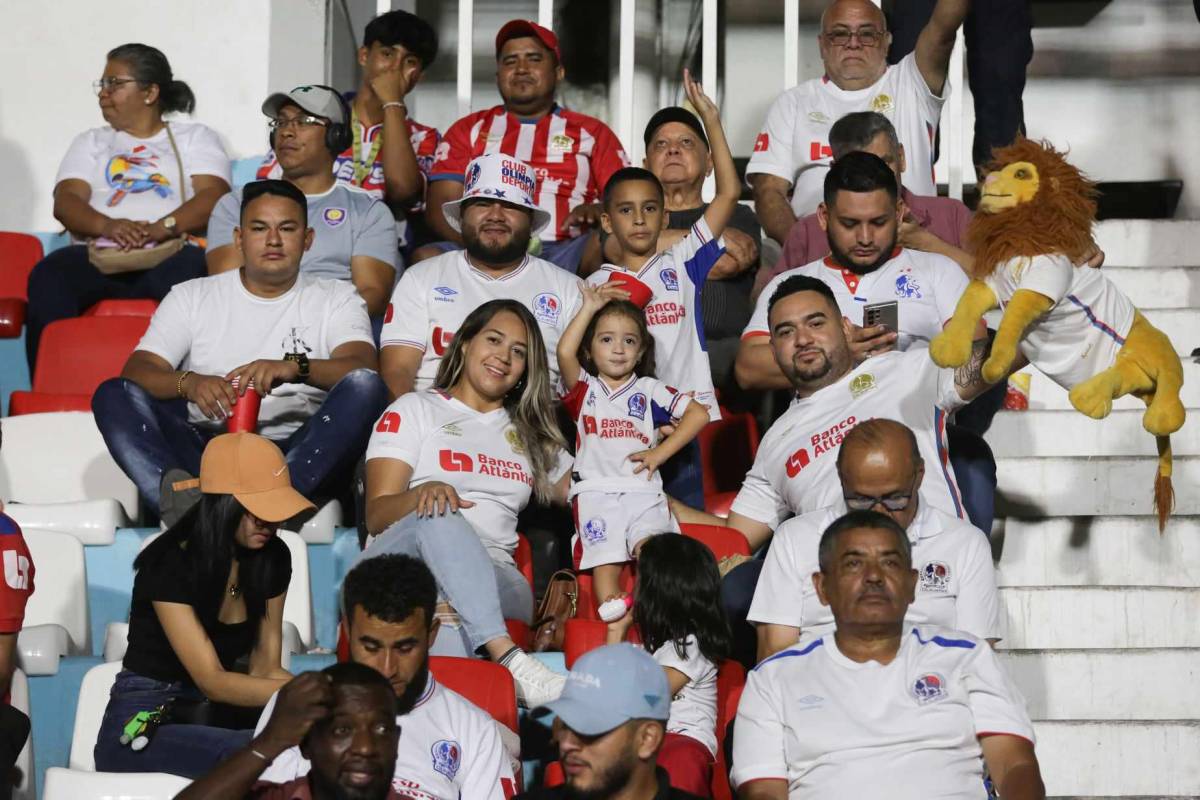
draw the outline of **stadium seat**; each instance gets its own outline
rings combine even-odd
[[[591,570],[577,573],[578,594],[576,619],[599,620],[597,604],[593,584]],[[636,581],[636,575],[631,565],[627,564],[622,570],[619,584],[622,590],[629,593],[633,592]]]
[[[341,503],[337,500],[330,500],[320,507],[315,515],[308,519],[297,533],[306,544],[333,544],[334,530],[343,524],[343,515]]]
[[[725,742],[730,723],[735,719],[739,701],[746,682],[746,673],[744,667],[734,659],[727,659],[719,668],[717,680],[718,705],[717,710],[717,756],[713,771],[712,791],[714,800],[733,800],[734,796],[728,782],[729,766],[725,757]]]
[[[137,519],[138,497],[136,487],[114,462],[96,426],[91,413],[61,412],[4,418],[3,423],[3,446],[0,450],[0,497],[8,502],[51,504],[112,498],[118,501],[129,519]]]
[[[718,561],[723,558],[732,555],[751,555],[750,547],[743,534],[735,528],[698,524],[685,524],[680,525],[683,534],[704,544],[711,550]]]
[[[737,495],[737,491],[731,491],[727,492],[721,492],[705,496],[705,510],[709,513],[724,519],[728,517],[733,503]]]
[[[93,667],[83,677],[79,691],[68,765],[73,770],[95,772],[94,749],[109,696],[117,675],[123,668],[122,662],[109,662]]]
[[[43,256],[43,246],[36,237],[28,234],[11,232],[0,232],[0,338],[14,338],[19,336],[23,327],[26,309],[28,277],[33,267]]]
[[[8,503],[3,511],[22,527],[54,531],[72,535],[85,545],[109,545],[114,542],[116,529],[127,525],[127,519],[121,504],[112,499],[98,500],[85,500],[63,503]]]
[[[573,618],[568,620],[565,625],[563,654],[566,667],[570,669],[578,658],[590,650],[603,646],[606,642],[607,626],[603,621],[597,620]],[[642,640],[638,629],[634,624],[626,634],[626,641],[633,644],[641,644]]]
[[[748,412],[735,413],[722,409],[722,420],[706,425],[697,438],[701,453],[703,488],[705,496],[728,491],[736,491],[741,485],[755,458],[759,441],[759,432],[754,416]]]
[[[527,538],[518,532],[518,539],[517,546],[513,554],[514,561],[519,571],[525,576],[531,587],[534,586],[534,578],[532,552],[531,546]]]
[[[516,645],[527,651],[532,649],[532,631],[530,626],[519,620],[513,619],[505,619],[506,630],[509,636]]]
[[[494,719],[515,732],[519,732],[515,687],[511,673],[503,667],[491,661],[443,656],[430,656],[429,661],[430,670],[439,682],[448,688],[460,694],[491,715]]]
[[[187,778],[163,773],[102,773],[57,767],[50,767],[46,772],[43,790],[43,800],[170,800],[191,783]]]
[[[285,624],[289,623],[294,626],[302,646],[298,652],[302,653],[315,644],[314,639],[308,552],[307,545],[299,535],[291,531],[281,530],[277,533],[281,540],[288,546],[291,556],[292,573],[283,610],[283,619]]]
[[[85,311],[82,316],[89,317],[110,317],[114,316],[127,317],[139,317],[148,318],[152,317],[158,306],[158,302],[151,299],[108,299],[101,301]]]
[[[87,602],[87,582],[83,548],[79,540],[69,534],[27,528],[23,533],[36,569],[35,590],[27,603],[23,630],[18,635],[18,649],[23,667],[29,675],[57,674],[58,666],[57,656],[91,654],[90,629]],[[59,635],[55,628],[61,628],[66,637]]]
[[[55,321],[46,327],[40,344],[30,392],[18,391],[11,393],[9,415],[66,410],[90,411],[90,399],[96,388],[105,380],[119,375],[126,361],[144,334],[149,324],[149,318],[122,316],[82,317]]]
[[[13,787],[12,800],[36,800],[36,786],[33,750],[32,731],[16,760],[15,766],[19,774]],[[31,712],[28,681],[24,672],[17,668],[13,674],[10,686],[10,702],[12,707],[22,712],[32,720],[33,716]]]
[[[542,785],[546,788],[552,788],[560,786],[565,783],[565,776],[561,762],[557,759],[547,763],[544,771]]]

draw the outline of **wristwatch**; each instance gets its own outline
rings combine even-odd
[[[299,369],[298,378],[303,381],[307,381],[310,375],[310,363],[306,353],[301,352],[299,353],[288,353],[284,355],[283,360],[294,362],[298,365]]]
[[[169,215],[161,220],[164,228],[173,236],[177,233],[177,220],[173,215]]]

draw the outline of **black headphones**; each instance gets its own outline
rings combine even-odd
[[[313,84],[311,88],[320,88],[329,91],[336,99],[342,112],[342,116],[348,122],[340,123],[331,120],[325,128],[325,144],[331,155],[336,158],[353,144],[353,134],[349,121],[351,117],[351,110],[349,105],[339,92],[326,85]],[[269,142],[273,152],[275,148],[275,131],[271,130],[269,134]]]

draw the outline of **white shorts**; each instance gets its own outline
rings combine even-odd
[[[582,491],[571,500],[576,529],[571,545],[577,569],[588,569],[600,565],[624,563],[633,560],[632,554],[641,541],[656,534],[680,532],[678,524],[669,509],[666,497],[662,493],[642,492],[617,493],[594,491]]]

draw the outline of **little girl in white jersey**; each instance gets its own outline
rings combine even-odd
[[[609,642],[618,641],[632,624],[637,624],[644,647],[665,671],[672,696],[666,736],[658,755],[658,764],[668,772],[672,787],[703,797],[711,797],[712,770],[717,748],[717,671],[732,649],[732,635],[720,602],[721,577],[713,553],[699,541],[683,535],[650,537],[640,551],[633,614],[610,627]]]
[[[654,351],[642,310],[627,300],[629,293],[619,284],[611,283],[593,287],[581,285],[582,307],[561,336],[557,349],[560,373],[569,392],[563,400],[577,425],[576,454],[570,494],[576,527],[574,546],[578,569],[592,569],[596,597],[600,606],[612,600],[600,613],[610,623],[624,616],[631,602],[618,586],[622,565],[636,557],[642,541],[655,533],[678,532],[678,525],[669,510],[657,469],[698,434],[710,419],[705,407],[654,378]],[[675,432],[655,446],[657,425],[675,424]]]

